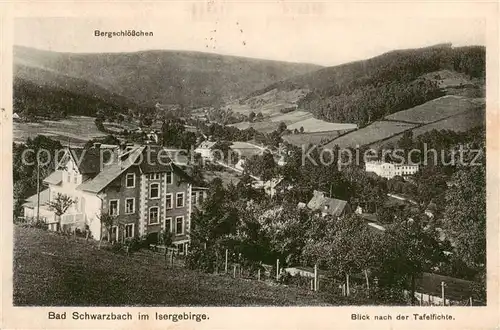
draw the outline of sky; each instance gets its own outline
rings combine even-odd
[[[440,43],[451,42],[454,46],[486,44],[486,22],[479,17],[435,17],[425,18],[413,16],[391,18],[383,17],[335,17],[319,14],[313,17],[309,15],[291,14],[265,15],[204,15],[198,16],[195,6],[188,13],[163,19],[155,17],[113,18],[66,18],[37,17],[17,18],[14,23],[14,44],[48,50],[64,52],[127,52],[152,49],[187,50],[295,62],[305,62],[328,66],[372,57],[391,50],[429,46]],[[133,30],[153,32],[153,36],[145,37],[95,37],[95,30],[104,31]],[[312,9],[321,12],[321,8]]]

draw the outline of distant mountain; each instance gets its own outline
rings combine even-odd
[[[272,84],[263,89],[255,91],[239,102],[243,104],[274,90],[281,92],[302,91],[307,90],[306,95],[296,102],[298,109],[310,111],[317,118],[333,122],[344,122],[355,123],[362,126],[395,112],[413,107],[444,95],[448,91],[443,88],[442,79],[437,79],[429,73],[439,73],[443,70],[465,74],[470,82],[484,83],[485,71],[485,47],[475,46],[454,48],[451,44],[442,44],[431,47],[394,51],[369,59],[321,69]],[[464,87],[471,88],[460,84],[455,88]],[[477,85],[471,87],[481,89]]]
[[[115,100],[122,99],[118,102],[131,102],[144,106],[153,106],[157,103],[164,104],[178,104],[195,107],[209,105],[220,104],[230,99],[236,99],[275,82],[320,69],[317,65],[273,61],[186,51],[145,51],[129,53],[94,53],[80,54],[45,51],[18,46],[14,46],[15,75],[24,80],[37,83],[41,80],[47,81],[53,78],[58,81],[57,88],[68,88],[73,92],[85,93]],[[81,90],[74,90],[73,86],[82,86]],[[65,79],[72,82],[65,83]]]

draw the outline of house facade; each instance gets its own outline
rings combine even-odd
[[[376,174],[381,177],[389,179],[393,178],[397,176],[407,177],[414,174],[418,171],[419,167],[418,165],[400,164],[394,164],[385,162],[377,161],[369,161],[365,163],[365,172],[372,172]]]
[[[136,237],[154,236],[165,230],[171,232],[174,243],[182,254],[189,242],[193,194],[196,198],[196,205],[207,194],[203,188],[193,189],[186,170],[172,162],[162,148],[149,146],[115,150],[103,150],[95,147],[87,150],[72,148],[67,149],[65,157],[55,172],[44,180],[48,186],[47,193],[50,198],[55,198],[58,193],[70,196],[75,202],[60,219],[60,228],[89,228],[94,238],[108,237],[112,240],[120,241]],[[109,214],[116,217],[110,232],[101,224],[100,218],[101,214]],[[56,217],[48,213],[45,219],[48,223],[56,223]],[[58,225],[50,228],[57,229]]]

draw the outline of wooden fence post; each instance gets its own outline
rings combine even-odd
[[[473,306],[473,299],[471,296],[469,299],[470,306]]]
[[[349,296],[350,294],[349,279],[349,274],[346,273],[346,295]]]
[[[259,267],[257,275],[258,279],[259,282],[261,279],[261,271]]]
[[[228,269],[228,249],[226,249],[225,252],[225,272],[227,275]]]
[[[365,276],[367,288],[368,293],[370,289],[369,283],[369,280],[367,271],[366,268],[364,272]]]
[[[445,283],[443,280],[441,283],[441,294],[443,302],[443,306],[445,306],[446,305],[445,300]]]
[[[233,278],[236,278],[236,264],[234,264],[233,267]]]
[[[172,249],[171,254],[171,265],[173,268],[174,264],[174,252]]]
[[[314,267],[314,291],[318,291],[318,273],[317,264],[315,264]]]
[[[277,259],[276,262],[276,281],[280,280],[279,279],[279,259]]]

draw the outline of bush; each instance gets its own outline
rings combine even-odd
[[[126,242],[126,246],[127,246],[129,250],[127,251],[131,252],[135,252],[138,251],[143,248],[148,246],[150,245],[146,245],[146,240],[139,237],[135,237],[131,239],[128,239]]]
[[[206,272],[211,273],[215,270],[216,260],[215,251],[211,250],[206,250],[201,247],[192,247],[190,252],[187,256],[185,262],[186,267],[190,269],[194,269]]]

